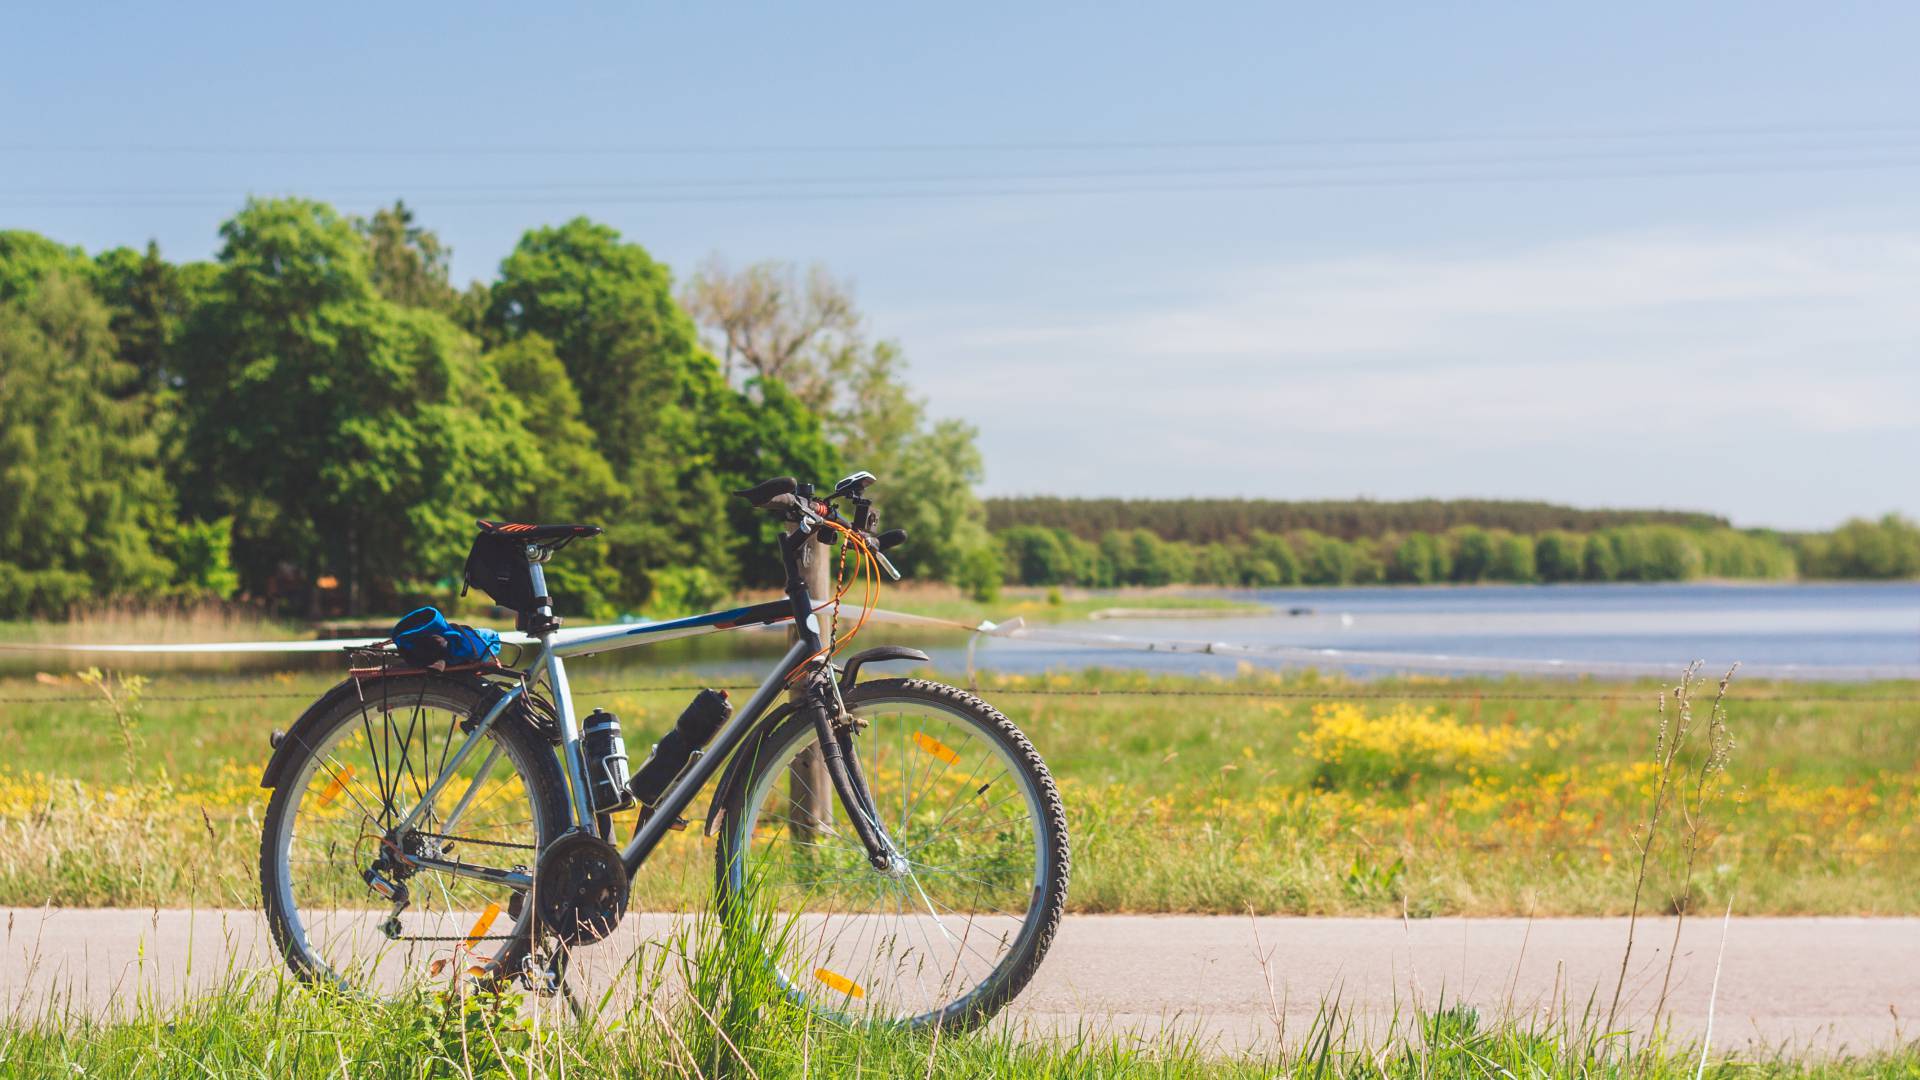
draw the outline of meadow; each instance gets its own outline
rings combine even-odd
[[[1096,670],[1040,676],[985,676],[981,690],[1027,731],[1055,769],[1067,804],[1075,848],[1071,911],[1546,916],[1626,912],[1658,769],[1660,685],[1568,681],[1399,679],[1359,682],[1317,674],[1244,673],[1232,679],[1172,678]],[[49,673],[0,681],[0,905],[252,907],[268,732],[285,726],[335,678],[324,672],[220,675],[160,672],[134,691],[108,676],[122,708],[109,709],[99,687]],[[1648,861],[1652,906],[1716,906],[1737,893],[1738,914],[1913,915],[1920,905],[1920,686],[1753,684],[1735,681],[1726,703],[1726,769],[1704,778],[1689,842],[1663,842]],[[581,666],[575,694],[622,717],[635,744],[663,730],[691,694],[693,678]],[[636,905],[698,908],[710,882],[711,844],[693,828],[671,836],[639,878]]]

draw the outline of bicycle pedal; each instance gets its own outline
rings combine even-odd
[[[670,831],[685,831],[689,826],[689,820],[683,817],[676,817],[668,827]]]

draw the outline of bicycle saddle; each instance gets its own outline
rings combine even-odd
[[[513,539],[534,542],[558,539],[568,539],[600,535],[604,531],[600,526],[583,524],[539,524],[499,523],[480,519],[477,523],[483,533],[505,535]]]

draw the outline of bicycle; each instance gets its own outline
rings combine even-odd
[[[906,539],[901,529],[880,534],[865,472],[845,478],[826,495],[784,476],[735,493],[780,520],[785,599],[660,622],[562,633],[543,568],[559,547],[603,531],[596,526],[480,523],[467,579],[513,609],[529,643],[511,667],[496,660],[439,670],[405,666],[385,652],[324,694],[274,744],[261,784],[271,790],[260,852],[263,901],[276,943],[298,977],[373,992],[451,975],[551,992],[564,978],[568,951],[605,938],[625,915],[633,878],[711,780],[715,784],[702,832],[717,837],[714,892],[723,916],[754,907],[774,931],[756,947],[781,990],[799,1005],[845,1022],[964,1029],[986,1022],[1026,986],[1049,948],[1064,905],[1071,863],[1064,812],[1048,767],[1013,722],[970,692],[914,678],[859,681],[868,664],[928,659],[909,647],[879,646],[835,661],[871,612],[882,572],[900,578],[884,551]],[[790,649],[736,714],[723,691],[703,691],[639,769],[630,769],[617,719],[598,710],[582,722],[572,705],[565,660],[682,637],[784,623],[796,629]],[[831,597],[812,597],[801,568],[809,544],[837,545],[849,572]],[[837,638],[839,603],[857,579],[866,582],[865,608],[853,630]],[[638,810],[632,839],[616,848],[614,813]],[[821,771],[804,754],[822,759],[833,802],[805,780]],[[831,605],[835,624],[823,635],[820,616]]]

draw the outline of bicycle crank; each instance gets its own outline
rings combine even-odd
[[[630,885],[619,850],[605,840],[584,831],[573,831],[562,836],[542,852],[535,868],[534,905],[541,925],[567,946],[589,944],[604,939],[621,922],[627,908]]]

